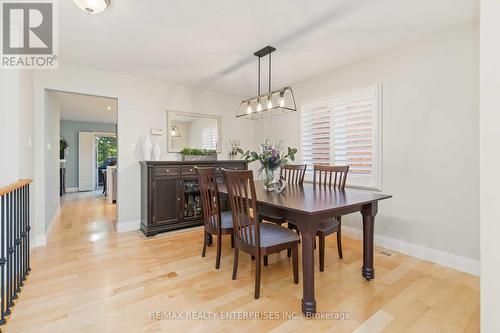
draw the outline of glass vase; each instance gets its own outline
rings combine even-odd
[[[277,181],[278,181],[277,177],[279,176],[278,173],[278,169],[264,169],[263,172],[263,185],[266,190],[270,192],[274,190]]]

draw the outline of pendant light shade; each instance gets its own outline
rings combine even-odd
[[[236,117],[240,117],[252,119],[257,119],[276,115],[289,112],[297,111],[297,109],[293,93],[291,87],[285,87],[277,90],[271,91],[271,78],[272,74],[271,67],[271,53],[277,50],[273,47],[267,46],[253,54],[258,57],[258,95],[249,99],[242,101],[239,106],[236,112]],[[269,79],[268,88],[268,92],[261,94],[260,84],[261,82],[261,70],[260,66],[261,58],[265,56],[269,56],[268,79]]]
[[[297,111],[292,89],[289,87],[284,87],[284,88],[259,96],[251,98],[252,99],[242,101],[238,107],[236,117],[242,117],[252,119],[257,119],[272,116],[289,112]]]
[[[172,126],[171,129],[170,135],[173,137],[178,137],[182,136],[180,134],[179,128],[176,126]]]
[[[110,0],[73,0],[76,5],[81,9],[86,12],[90,14],[96,14],[101,13],[107,9],[110,4]]]

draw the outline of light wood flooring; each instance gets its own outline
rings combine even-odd
[[[32,258],[32,271],[9,320],[2,330],[13,333],[106,332],[301,332],[479,332],[479,278],[398,253],[387,256],[377,247],[375,255],[376,278],[369,283],[361,277],[362,254],[360,241],[344,237],[344,260],[338,260],[335,236],[327,238],[325,273],[316,272],[316,295],[319,313],[348,312],[350,318],[343,320],[321,319],[304,319],[300,313],[302,286],[293,284],[291,262],[285,253],[270,256],[269,267],[263,267],[261,297],[258,301],[253,298],[254,276],[254,263],[248,256],[240,254],[240,265],[237,281],[231,281],[232,255],[229,238],[224,239],[221,269],[215,270],[215,246],[209,247],[205,259],[200,256],[202,245],[202,229],[198,229],[147,239],[138,231],[116,235],[114,223],[115,207],[106,204],[102,197],[89,193],[66,195],[63,201],[61,217],[55,224],[46,247],[35,249]],[[165,313],[171,311],[190,311],[192,315],[223,315],[229,312],[252,313],[264,316],[271,313],[279,319],[255,319],[177,320],[158,317],[152,318],[151,312]],[[283,319],[285,314],[299,317],[291,320]]]

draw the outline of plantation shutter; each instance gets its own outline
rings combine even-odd
[[[94,174],[96,169],[95,158],[94,135],[92,132],[79,132],[79,148],[78,152],[79,178],[79,191],[89,191],[95,189],[95,178]]]
[[[308,171],[312,172],[313,168],[313,164],[330,164],[331,148],[331,110],[328,105],[320,104],[310,104],[304,106],[302,112],[302,119],[301,123],[302,129],[302,148],[301,152],[302,156],[302,162],[308,165]]]
[[[205,149],[217,149],[218,139],[218,133],[217,128],[207,128],[202,130],[202,148]]]
[[[349,173],[358,175],[371,176],[373,172],[373,162],[374,134],[373,129],[374,109],[376,105],[375,96],[372,89],[370,89],[332,99],[333,119],[333,165],[350,165]]]
[[[311,176],[314,164],[349,165],[349,172],[347,180],[347,185],[376,189],[381,189],[381,180],[382,176],[381,165],[381,84],[346,93],[333,97],[314,102],[307,102],[302,105],[301,111],[301,149],[302,163],[307,164],[308,175],[305,179],[312,180]]]

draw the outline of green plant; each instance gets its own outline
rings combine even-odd
[[[215,149],[206,149],[188,148],[183,148],[180,152],[180,154],[185,155],[216,155],[217,153]]]
[[[273,144],[267,140],[261,144],[261,152],[259,153],[252,151],[253,152],[248,151],[242,154],[242,158],[249,163],[256,161],[260,161],[261,165],[259,172],[263,170],[274,170],[288,163],[288,159],[294,162],[295,158],[295,154],[297,153],[297,149],[288,147],[287,151],[285,153],[281,143]],[[240,148],[240,153],[244,152]]]
[[[111,158],[116,158],[117,156],[117,138],[115,137],[111,137],[99,136],[97,142],[97,159],[98,165],[102,165],[105,161],[106,159]]]
[[[61,136],[60,137],[60,159],[64,159],[65,157],[65,151],[68,147],[69,146],[65,139]]]

